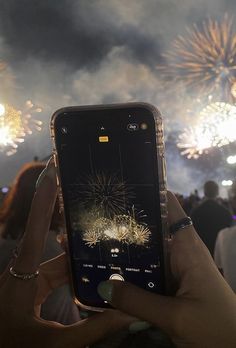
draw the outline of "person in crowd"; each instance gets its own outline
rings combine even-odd
[[[236,181],[234,181],[229,191],[229,204],[231,209],[234,216],[236,216]]]
[[[190,197],[185,198],[182,206],[187,215],[190,215],[193,209],[197,207],[200,201],[200,197],[198,195],[198,191],[196,190],[195,189],[193,194],[192,192],[189,196]]]
[[[86,346],[123,327],[128,327],[133,330],[137,327],[152,325],[159,327],[169,335],[177,347],[234,347],[236,342],[236,297],[232,290],[225,281],[215,265],[208,251],[191,225],[186,225],[182,228],[175,231],[170,247],[170,262],[172,275],[178,284],[178,289],[175,296],[161,296],[144,290],[125,282],[115,281],[101,282],[98,288],[99,295],[120,310],[108,310],[69,326],[60,325],[56,322],[41,320],[36,309],[41,305],[51,290],[68,281],[68,274],[65,253],[40,265],[45,240],[50,227],[51,218],[57,194],[57,189],[54,164],[50,161],[45,171],[40,176],[22,242],[17,257],[13,258],[1,277],[0,282],[0,317],[5,319],[1,321],[0,332],[0,346],[4,348],[24,348],[28,347],[43,348],[77,348]],[[173,194],[168,193],[168,200],[169,222],[170,226],[179,226],[186,215]]]
[[[215,246],[214,255],[214,259],[217,266],[220,271],[223,275],[226,280],[233,290],[236,292],[236,272],[235,268],[236,262],[236,226],[231,226],[233,227],[226,228],[220,231],[217,237]]]
[[[207,181],[204,186],[204,194],[205,196],[202,202],[192,211],[191,216],[195,228],[201,238],[205,244],[208,248],[212,256],[214,255],[214,250],[216,238],[219,231],[224,228],[231,226],[232,222],[232,217],[229,211],[224,207],[218,203],[217,199],[219,192],[219,188],[216,182],[212,181]]]
[[[199,196],[199,194],[197,189],[194,189],[194,193],[196,201],[199,202],[201,200]]]
[[[31,205],[35,191],[35,185],[40,174],[45,168],[45,163],[35,161],[26,164],[21,168],[15,179],[13,184],[0,209],[0,274],[5,269],[24,233]],[[47,300],[41,308],[41,316],[46,319],[51,320],[56,320],[64,324],[70,324],[79,320],[79,312],[76,306],[72,301],[68,285],[64,285],[56,290],[53,294],[49,296]],[[63,250],[57,240],[58,233],[63,226],[63,221],[59,211],[59,205],[57,199],[51,222],[50,229],[42,258],[42,262],[62,254]]]
[[[235,293],[236,291],[236,273],[235,269],[236,261],[236,226],[234,226],[221,230],[218,235],[216,241],[214,255],[214,259],[217,266]],[[236,199],[236,182],[234,182],[230,190],[229,195],[229,203],[231,207],[232,212],[235,216],[236,212],[235,205]]]
[[[35,185],[38,177],[45,167],[44,163],[37,164],[33,162],[23,165],[16,177],[10,190],[6,196],[0,208],[0,273],[2,273],[9,261],[24,232],[33,197],[35,190]]]

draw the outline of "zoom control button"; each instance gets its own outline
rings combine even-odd
[[[109,280],[115,280],[124,281],[123,275],[122,277],[120,274],[112,274],[109,278]]]

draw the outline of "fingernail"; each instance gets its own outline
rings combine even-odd
[[[54,172],[54,166],[52,165],[53,161],[52,156],[48,161],[45,168],[41,173],[38,178],[36,184],[36,190],[41,183],[43,179],[46,175],[49,176],[55,175]]]
[[[151,326],[148,322],[144,321],[136,321],[132,323],[131,323],[129,327],[129,331],[132,333],[134,333],[145,330],[151,327]]]
[[[105,281],[99,284],[97,289],[100,296],[105,300],[109,302],[111,302],[112,298],[112,296],[113,284],[109,282]]]
[[[46,174],[46,167],[40,174],[37,180],[36,185],[36,189],[37,189],[42,181]]]

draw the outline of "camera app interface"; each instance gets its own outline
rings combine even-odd
[[[122,110],[88,111],[63,115],[56,122],[56,140],[58,151],[61,179],[68,233],[74,286],[77,298],[83,303],[92,306],[107,306],[97,293],[97,287],[100,281],[111,279],[128,281],[153,292],[163,292],[162,255],[162,238],[159,195],[155,131],[155,125],[152,115],[146,110],[136,109],[127,113]]]

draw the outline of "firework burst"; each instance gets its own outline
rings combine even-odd
[[[20,111],[11,106],[6,104],[7,105],[0,104],[0,148],[1,152],[5,152],[8,156],[16,153],[18,147],[18,143],[23,142],[25,134]]]
[[[22,110],[22,120],[25,132],[27,133],[25,134],[32,134],[34,130],[35,131],[41,131],[42,129],[42,121],[39,120],[35,118],[39,114],[42,112],[42,108],[34,104],[33,104],[31,100],[27,100]]]
[[[193,88],[206,94],[218,92],[229,100],[232,98],[231,90],[232,86],[236,80],[236,35],[233,30],[233,19],[226,14],[221,22],[210,19],[200,26],[194,25],[192,29],[188,28],[186,36],[180,36],[174,41],[170,51],[163,55],[167,59],[167,64],[158,68],[165,79],[177,82],[182,84],[187,88]]]
[[[90,246],[88,247],[92,247],[96,246],[96,245],[99,241],[99,235],[95,229],[91,229],[93,230],[89,230],[84,233],[83,239],[86,245]]]
[[[0,128],[0,148],[1,152],[5,152],[9,156],[14,154],[17,150],[18,145],[16,144],[23,142],[25,134],[22,125],[20,112],[12,107],[12,106],[0,104],[1,105]]]
[[[177,145],[181,150],[181,154],[187,156],[187,158],[197,158],[204,153],[208,153],[211,148],[224,146],[236,141],[236,135],[235,131],[236,127],[236,106],[222,102],[217,102],[215,103],[211,103],[201,110],[199,114],[199,118],[194,127],[186,128],[182,134],[180,134]]]
[[[102,241],[114,240],[131,245],[132,244],[140,245],[144,246],[149,240],[149,237],[151,233],[149,229],[146,225],[138,223],[134,220],[133,216],[123,214],[125,215],[118,215],[111,219],[103,218],[99,218],[95,221],[91,222],[89,227],[83,234],[83,239],[86,245],[90,247],[94,247],[98,243]]]
[[[33,113],[42,111],[42,109],[34,106],[31,101],[27,101],[24,110],[18,110],[13,106],[6,104],[0,104],[0,151],[5,153],[9,156],[15,154],[18,148],[18,144],[24,142],[24,139],[27,134],[32,134],[33,130],[41,131],[42,122],[34,119],[32,116]],[[31,113],[28,113],[30,109]]]
[[[127,211],[128,203],[130,199],[134,198],[132,191],[123,181],[120,181],[116,175],[110,175],[108,176],[103,173],[97,173],[93,175],[86,176],[85,180],[77,180],[80,184],[74,184],[72,189],[71,196],[75,196],[75,191],[77,197],[75,200],[71,199],[71,206],[70,213],[73,229],[82,231],[82,238],[88,247],[93,247],[102,241],[114,240],[128,244],[145,245],[149,240],[150,231],[146,225],[147,224],[136,222],[146,217],[143,210],[136,212],[133,205],[130,211]]]
[[[106,175],[103,173],[96,173],[96,174],[87,176],[81,185],[82,180],[80,180],[79,187],[79,192],[81,197],[82,205],[82,209],[90,209],[88,210],[93,211],[99,212],[100,216],[104,216],[109,218],[121,213],[125,212],[126,208],[127,200],[133,197],[132,193],[125,183],[119,179],[116,175]]]

